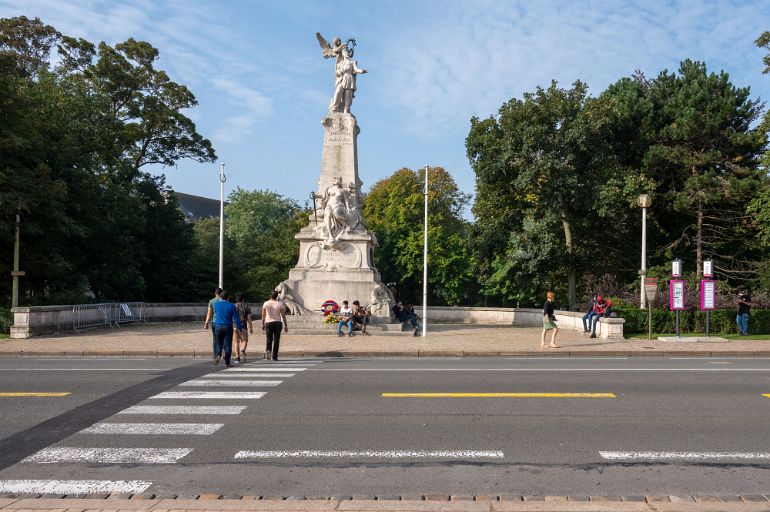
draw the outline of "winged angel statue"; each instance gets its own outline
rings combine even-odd
[[[350,113],[350,109],[356,88],[356,75],[367,73],[366,69],[360,69],[353,58],[355,39],[348,39],[344,44],[339,37],[334,37],[331,46],[318,31],[316,35],[324,58],[335,58],[336,62],[335,71],[335,87],[334,94],[329,106],[329,112],[339,112]]]

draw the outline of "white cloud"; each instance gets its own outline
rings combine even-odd
[[[214,87],[225,93],[224,99],[240,113],[221,121],[213,136],[214,141],[231,143],[239,141],[251,134],[257,123],[270,115],[273,111],[273,104],[271,99],[257,90],[245,86],[234,80],[227,78],[215,78],[210,81]]]
[[[430,21],[416,16],[413,24],[404,26],[371,67],[381,85],[379,93],[384,103],[398,107],[409,119],[414,133],[445,131],[467,126],[470,115],[486,116],[495,113],[504,101],[556,79],[565,87],[578,79],[586,81],[595,93],[638,68],[653,76],[665,67],[675,69],[683,58],[703,59],[716,71],[724,67],[733,74],[751,65],[753,41],[766,28],[766,2],[738,2],[690,0],[672,3],[661,1],[618,2],[612,1],[576,2],[564,1],[523,2],[476,1],[472,2],[440,2],[425,10]],[[731,55],[732,61],[720,61],[721,55]]]

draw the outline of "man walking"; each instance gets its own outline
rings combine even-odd
[[[278,292],[274,290],[270,295],[270,299],[263,304],[262,311],[262,329],[266,334],[266,344],[265,359],[278,360],[281,331],[283,325],[284,332],[288,334],[288,327],[285,314],[286,309],[284,304],[278,300]]]
[[[220,296],[221,300],[214,302],[213,306],[215,315],[214,326],[215,335],[214,350],[214,365],[218,365],[222,352],[224,352],[225,363],[228,368],[231,364],[232,343],[233,331],[233,323],[235,323],[237,329],[242,330],[243,328],[236,310],[235,306],[229,302],[229,292],[223,290]]]
[[[218,287],[214,289],[214,297],[209,301],[207,311],[206,317],[204,323],[204,329],[208,329],[210,322],[212,325],[212,340],[213,344],[216,344],[216,333],[213,324],[215,320],[215,312],[213,306],[215,302],[221,300],[222,289]]]

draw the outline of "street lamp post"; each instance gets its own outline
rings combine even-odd
[[[25,272],[19,270],[20,251],[20,213],[17,211],[15,219],[15,238],[13,260],[13,271],[11,272],[12,278],[12,292],[11,307],[12,309],[18,307],[19,285],[19,277],[25,275]]]
[[[425,170],[424,199],[424,258],[423,281],[423,304],[422,327],[422,336],[426,338],[427,332],[427,293],[428,287],[427,283],[428,275],[428,173],[429,169],[427,164]]]
[[[225,165],[223,162],[220,167],[220,174],[219,178],[220,184],[220,219],[219,242],[219,264],[218,287],[223,289],[223,257],[224,249],[223,245],[224,229],[224,185],[226,181],[225,171],[224,173]]]
[[[637,199],[637,204],[642,210],[641,265],[641,269],[639,273],[641,278],[640,295],[640,309],[645,309],[647,301],[646,299],[645,280],[647,267],[646,256],[646,211],[651,205],[651,196],[647,194],[640,194]]]

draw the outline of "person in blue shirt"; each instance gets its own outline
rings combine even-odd
[[[218,365],[223,351],[226,366],[230,367],[232,348],[233,326],[234,322],[239,331],[243,329],[236,307],[229,300],[229,291],[223,291],[220,297],[221,300],[214,302],[213,306],[215,317],[213,326],[215,334],[213,350],[214,358],[214,365]]]

